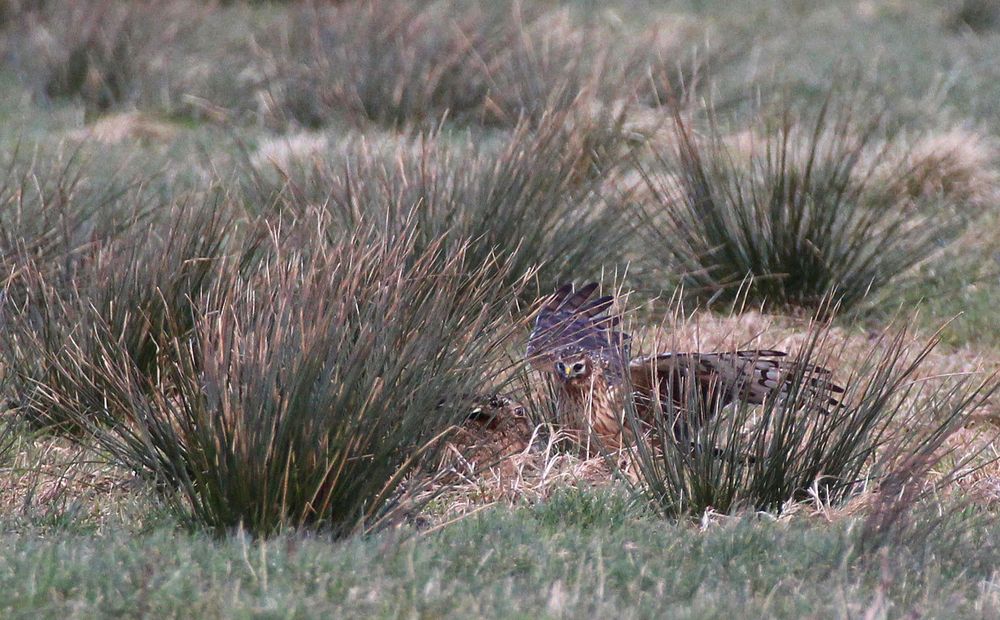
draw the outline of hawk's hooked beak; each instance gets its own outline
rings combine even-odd
[[[560,377],[564,379],[570,379],[574,376],[572,367],[561,362],[556,362],[556,370]]]

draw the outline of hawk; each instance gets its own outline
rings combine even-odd
[[[828,380],[830,370],[790,360],[785,352],[767,349],[704,353],[663,352],[634,358],[630,355],[630,336],[620,329],[620,317],[608,312],[615,300],[610,295],[591,298],[599,285],[592,283],[577,289],[571,283],[561,287],[541,306],[527,345],[527,360],[537,369],[555,376],[557,387],[557,411],[561,420],[578,439],[596,438],[601,446],[611,449],[620,448],[625,431],[624,414],[628,389],[632,391],[638,418],[649,425],[657,410],[674,413],[672,432],[676,440],[685,440],[725,405],[739,401],[760,405],[773,395],[787,395],[798,380],[810,403],[817,403],[823,411],[840,403],[833,395],[844,389]]]

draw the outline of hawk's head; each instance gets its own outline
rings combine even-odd
[[[607,296],[590,299],[599,286],[595,282],[578,289],[569,284],[562,287],[546,300],[540,310],[528,343],[527,358],[539,370],[554,373],[563,384],[572,387],[582,387],[600,383],[619,383],[628,363],[628,334],[619,331],[620,316],[608,313],[613,303],[613,297]]]
[[[564,382],[576,384],[581,383],[589,383],[591,377],[595,370],[593,361],[586,351],[575,347],[558,350],[554,356],[555,360],[553,369],[558,379]]]

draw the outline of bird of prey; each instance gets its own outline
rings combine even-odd
[[[597,440],[597,445],[609,449],[620,447],[624,437],[631,435],[624,422],[626,398],[631,389],[638,419],[650,424],[657,412],[674,412],[671,431],[675,439],[687,441],[693,432],[727,404],[740,401],[760,405],[773,395],[787,395],[795,386],[822,410],[840,404],[833,395],[844,390],[830,381],[828,369],[789,360],[785,352],[767,349],[704,353],[661,352],[634,358],[630,354],[630,336],[620,330],[620,316],[608,312],[615,301],[611,296],[592,297],[599,285],[592,283],[577,289],[571,283],[562,286],[542,304],[528,342],[527,358],[535,368],[555,376],[557,387],[557,410],[560,420],[578,440]]]

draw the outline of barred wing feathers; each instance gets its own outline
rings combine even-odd
[[[614,301],[613,296],[601,296],[591,300],[598,283],[591,283],[578,289],[571,284],[565,284],[546,300],[539,312],[529,339],[526,356],[533,365],[544,366],[554,361],[553,354],[557,350],[572,346],[602,357],[620,357],[630,337],[617,329],[620,324],[620,316],[607,314]]]
[[[840,404],[835,395],[844,392],[843,388],[830,381],[828,369],[787,359],[787,353],[775,350],[764,349],[711,353],[663,353],[633,359],[630,364],[630,375],[637,394],[648,397],[655,388],[661,401],[673,400],[675,405],[683,407],[688,389],[698,389],[702,396],[723,399],[716,405],[721,407],[730,402],[743,401],[753,404],[762,404],[773,394],[787,395],[799,384],[799,389],[823,411]]]

